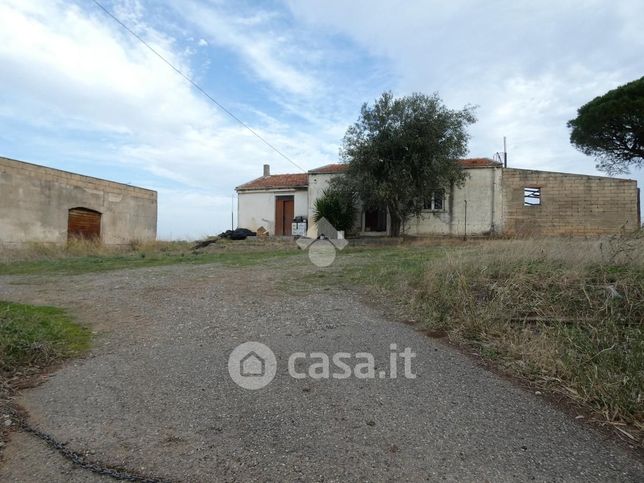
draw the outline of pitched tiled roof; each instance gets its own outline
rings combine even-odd
[[[346,163],[338,163],[325,165],[311,170],[307,173],[287,174],[272,175],[258,178],[237,187],[236,190],[242,191],[247,190],[280,189],[289,188],[302,188],[308,186],[308,174],[333,174],[345,172],[348,166]],[[488,158],[469,158],[458,160],[463,168],[498,167],[502,164]]]
[[[495,161],[489,158],[467,158],[459,160],[459,162],[463,168],[488,167],[497,167],[501,166],[501,163]]]
[[[344,172],[347,168],[347,164],[329,164],[311,170],[307,173],[312,174],[333,174],[340,173]]]
[[[459,162],[463,168],[486,167],[496,167],[501,164],[489,158],[468,158],[459,160]],[[309,171],[309,174],[330,174],[341,173],[347,170],[348,165],[344,163],[340,164],[329,164]]]
[[[261,177],[236,187],[236,190],[258,190],[267,189],[290,188],[308,187],[308,175],[305,173],[298,173],[296,174],[286,174],[272,175]]]

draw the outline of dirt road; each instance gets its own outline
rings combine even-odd
[[[65,307],[96,332],[95,346],[88,357],[70,362],[39,387],[23,392],[18,402],[29,412],[30,422],[95,461],[174,481],[321,480],[390,480],[397,479],[642,481],[644,468],[640,459],[527,391],[477,366],[471,359],[392,319],[351,291],[310,287],[293,282],[301,270],[319,270],[298,259],[304,268],[285,268],[283,260],[249,268],[229,268],[213,265],[191,266],[183,265],[61,277],[0,277],[0,299]],[[417,354],[411,363],[417,378],[334,379],[290,378],[286,363],[292,352],[369,352],[375,356],[377,373],[388,365],[392,342]],[[16,432],[6,450],[0,476],[3,481],[107,481],[67,462],[33,436]],[[270,346],[277,358],[277,376],[267,387],[253,392],[236,386],[228,374],[228,356],[236,345],[255,340]]]

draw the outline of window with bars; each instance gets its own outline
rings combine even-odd
[[[537,206],[541,205],[541,187],[524,187],[524,206]]]
[[[425,200],[424,205],[424,210],[433,211],[443,211],[445,204],[445,194],[443,190],[438,190],[434,192],[433,191],[430,198]]]

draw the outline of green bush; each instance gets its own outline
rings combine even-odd
[[[353,228],[355,213],[355,206],[351,195],[336,189],[328,189],[323,192],[322,196],[316,199],[314,207],[315,208],[314,221],[318,222],[321,218],[325,218],[336,230],[349,231]]]

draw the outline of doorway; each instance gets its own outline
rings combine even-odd
[[[100,240],[101,232],[101,213],[87,208],[77,207],[69,210],[68,215],[68,239],[77,239]]]
[[[365,211],[364,232],[386,232],[387,228],[387,214],[386,210],[382,209],[371,209]]]
[[[275,236],[292,236],[292,224],[294,217],[294,196],[276,196],[275,213]]]

